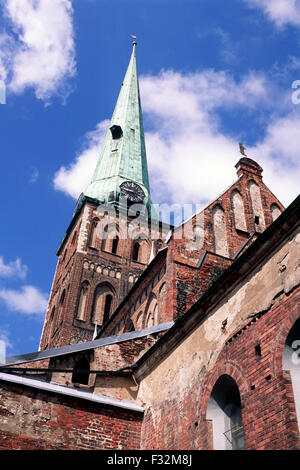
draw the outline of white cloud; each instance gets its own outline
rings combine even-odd
[[[14,40],[8,34],[4,33],[3,32],[0,36],[0,79],[1,79],[5,82],[6,82],[8,74],[8,72],[11,67],[12,56],[13,54]]]
[[[278,118],[269,124],[264,139],[248,151],[254,155],[259,155],[260,163],[264,169],[264,180],[266,184],[269,184],[274,193],[284,205],[288,205],[299,193],[300,169],[300,160],[299,156],[300,142],[300,115],[295,112],[284,117]]]
[[[14,261],[10,262],[6,265],[2,256],[0,256],[0,278],[19,278],[24,279],[26,276],[28,269],[27,265],[22,265],[21,259],[19,258],[18,258]]]
[[[223,71],[216,72],[211,69],[185,75],[178,72],[170,71],[163,71],[157,76],[145,76],[141,78],[142,102],[144,111],[153,113],[163,118],[170,117],[174,119],[176,115],[178,122],[184,123],[186,119],[193,120],[189,123],[197,121],[197,127],[199,124],[199,119],[206,126],[207,112],[219,107],[233,107],[240,106],[255,107],[258,103],[267,105],[270,100],[270,95],[267,89],[270,85],[263,74],[250,72],[244,76],[242,80],[237,81],[230,75]]]
[[[265,183],[277,194],[284,204],[288,204],[297,194],[300,166],[296,152],[300,148],[299,123],[297,117],[293,115],[290,94],[281,92],[260,73],[250,72],[238,80],[223,71],[205,70],[204,71],[186,75],[172,71],[164,71],[157,76],[143,76],[140,81],[143,111],[151,130],[146,133],[146,143],[152,193],[152,198],[155,203],[165,202],[182,204],[187,203],[202,204],[214,199],[237,178],[234,166],[241,157],[238,146],[240,135],[226,135],[222,130],[221,110],[249,113],[249,123],[253,119],[269,119],[264,138],[248,151],[249,157],[259,162],[264,168]],[[87,184],[95,167],[104,133],[108,127],[108,120],[99,124],[96,130],[88,135],[87,144],[75,161],[68,169],[62,167],[55,176],[55,187],[76,198]],[[285,113],[286,118],[278,117]]]
[[[154,130],[146,135],[149,168],[154,200],[158,202],[170,200],[174,203],[202,203],[212,200],[237,178],[234,166],[240,157],[238,149],[239,136],[228,136],[220,131],[220,110],[233,109],[245,112],[254,111],[256,116],[261,110],[273,112],[279,100],[281,107],[286,105],[286,96],[279,92],[262,74],[250,72],[238,82],[224,72],[215,72],[211,70],[188,75],[172,72],[164,72],[155,77],[150,76],[141,78],[142,99],[144,111],[154,124]],[[260,149],[253,149],[250,156],[255,160],[261,161]],[[271,157],[269,154],[264,160],[266,166],[271,166]],[[277,96],[276,103],[273,96]]]
[[[0,338],[0,360],[1,362],[1,358],[6,356],[9,349],[10,351],[13,347],[13,345],[11,341],[10,334],[6,326],[1,325]]]
[[[75,75],[76,70],[75,57],[74,34],[72,20],[73,10],[71,0],[4,0],[4,12],[13,33],[6,33],[0,37],[0,46],[2,46],[0,56],[0,75],[2,79],[8,79],[8,88],[11,92],[20,93],[27,87],[33,88],[37,98],[48,102],[52,96],[58,94],[65,97],[70,91],[67,87],[67,79]]]
[[[261,8],[271,21],[273,21],[278,27],[282,27],[287,24],[291,24],[296,26],[300,26],[300,0],[245,0],[249,6],[254,7]]]
[[[5,303],[10,310],[15,311],[26,314],[43,314],[46,310],[47,306],[48,294],[40,292],[37,288],[33,286],[28,285],[22,287],[20,291],[14,290],[4,289],[0,290],[0,297]]]
[[[68,195],[76,199],[86,188],[90,181],[100,154],[102,144],[109,125],[110,120],[104,120],[97,125],[95,130],[87,133],[84,138],[84,143],[80,153],[72,164],[67,168],[63,166],[57,171],[54,177],[54,185],[55,189],[63,191]]]

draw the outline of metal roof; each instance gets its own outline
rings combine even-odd
[[[144,202],[148,207],[148,211],[151,211],[150,191],[142,113],[136,61],[136,44],[134,41],[132,53],[110,124],[92,179],[90,183],[84,192],[84,195],[97,200],[105,204],[113,201],[117,201],[120,195],[120,185],[127,181],[136,183],[142,187],[146,196]]]
[[[119,335],[105,337],[86,342],[65,346],[58,348],[34,352],[16,356],[6,357],[4,364],[3,361],[0,365],[9,365],[20,364],[64,355],[74,353],[108,345],[115,344],[129,340],[140,338],[162,331],[168,330],[172,326],[174,322],[169,322],[138,331],[129,332]]]

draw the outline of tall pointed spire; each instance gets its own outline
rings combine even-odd
[[[110,203],[117,202],[119,198],[122,194],[121,185],[127,184],[127,190],[130,192],[139,187],[143,202],[149,209],[151,204],[144,134],[140,95],[137,71],[136,58],[136,42],[134,39],[133,48],[130,60],[111,121],[100,156],[98,161],[91,182],[84,193],[84,195],[97,200],[102,203]]]

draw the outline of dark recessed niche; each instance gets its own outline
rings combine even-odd
[[[259,343],[258,345],[255,346],[255,349],[256,355],[260,357],[262,355],[261,351],[261,347]]]
[[[121,126],[117,125],[113,125],[110,129],[112,136],[113,139],[119,139],[123,136],[123,132]]]

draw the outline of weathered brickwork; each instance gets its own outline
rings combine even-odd
[[[205,208],[194,216],[182,226],[178,227],[174,233],[174,259],[178,261],[196,266],[202,254],[206,251],[222,255],[226,257],[233,258],[244,244],[254,232],[260,233],[273,222],[272,207],[276,207],[279,213],[283,211],[284,207],[262,181],[262,169],[255,161],[243,157],[236,165],[239,178],[233,185]],[[250,194],[250,187],[252,183],[257,189],[257,198],[253,201]],[[257,206],[262,208],[260,220],[255,220],[255,216],[258,217]],[[238,205],[234,201],[238,194],[239,201]]]
[[[169,242],[169,251],[163,274],[156,272],[157,267],[151,269],[151,275],[134,292],[125,309],[119,310],[118,314],[105,330],[105,335],[116,334],[174,320],[183,315],[191,304],[188,299],[196,301],[207,288],[246,244],[254,240],[253,234],[259,233],[272,223],[275,207],[278,215],[284,208],[262,181],[262,170],[257,163],[247,158],[242,158],[237,165],[239,179],[226,191],[202,211],[174,231],[173,236]],[[104,321],[104,309],[105,297],[108,293],[112,299],[109,309],[111,315],[133,286],[149,262],[151,253],[155,254],[163,245],[164,234],[162,227],[144,224],[134,224],[132,220],[121,217],[114,219],[105,210],[91,202],[86,202],[81,209],[79,215],[75,217],[59,251],[59,260],[51,293],[40,348],[44,349],[91,340],[93,335],[96,320],[100,328]],[[199,265],[204,254],[217,255],[215,260],[209,269]],[[135,260],[134,247],[136,240],[140,240],[139,254]],[[100,288],[103,292],[103,300],[97,304],[97,296]],[[192,271],[188,274],[188,266],[199,269],[193,276]],[[107,227],[111,227],[108,240],[104,239]],[[181,274],[178,264],[186,265]],[[118,239],[117,244],[113,247],[114,240]],[[155,277],[159,275],[159,286]],[[189,280],[180,279],[181,275]],[[95,313],[101,307],[102,312]],[[154,274],[154,280],[149,280]]]
[[[178,399],[166,400],[160,404],[160,421],[152,408],[145,415],[142,434],[142,449],[213,449],[211,422],[206,420],[207,406],[214,385],[220,376],[227,374],[236,381],[241,395],[243,428],[246,450],[300,449],[299,429],[295,409],[293,389],[289,371],[282,371],[282,355],[285,340],[293,324],[300,316],[300,287],[291,296],[285,299],[260,318],[255,319],[240,330],[236,337],[225,345],[216,363],[211,371],[199,370],[197,380],[189,384],[184,395],[178,395]],[[260,342],[262,349],[262,356],[256,356],[255,347]]]
[[[145,215],[151,204],[135,54],[136,40],[133,52],[103,149],[92,180],[78,201],[73,217],[57,252],[58,259],[40,343],[40,352],[8,359],[6,367],[0,367],[0,450],[39,450],[162,449],[173,450],[244,449],[251,450],[300,449],[300,350],[294,351],[300,343],[300,196],[286,210],[261,179],[263,169],[240,149],[242,158],[236,164],[238,179],[213,201],[175,228]],[[136,200],[142,203],[134,214]]]
[[[1,383],[0,396],[1,429],[0,440],[0,450],[68,450],[135,449],[139,449],[141,419],[142,421],[142,413],[121,409],[99,404],[93,404],[72,398],[42,392],[20,386]]]
[[[151,272],[148,268],[137,284],[133,288],[112,317],[109,323],[106,327],[101,336],[107,336],[115,334],[121,334],[132,329],[139,330],[153,326],[154,324],[165,323],[173,319],[171,310],[167,309],[164,301],[168,290],[170,277],[166,271],[166,250],[161,254],[160,258],[155,260],[155,264],[151,265]],[[157,307],[156,312],[154,312],[156,305]]]
[[[91,340],[94,332],[95,324],[95,306],[97,290],[100,286],[105,287],[107,293],[112,294],[112,302],[110,306],[110,314],[112,313],[142,273],[149,261],[151,252],[155,254],[163,243],[162,239],[165,235],[161,224],[134,224],[131,219],[124,221],[124,217],[115,219],[97,206],[89,202],[85,202],[79,214],[73,220],[58,253],[59,258],[49,301],[46,318],[40,345],[40,349],[46,349]],[[79,316],[79,310],[81,290],[84,284],[87,292],[83,312]],[[133,258],[133,249],[137,239],[140,243],[140,249],[137,259]],[[112,240],[118,236],[118,244],[113,249]],[[99,328],[103,322],[103,313],[97,321]],[[114,226],[114,231],[109,231],[107,236],[106,227]],[[152,237],[155,243],[152,247]]]
[[[232,264],[232,261],[219,255],[206,252],[200,267],[196,268],[175,261],[175,276],[176,282],[175,286],[176,298],[176,312],[174,315],[174,320],[175,320],[184,314],[201,296],[218,278],[224,271],[228,267]]]
[[[3,418],[0,436],[0,449],[178,449],[182,450],[199,449],[229,448],[224,435],[232,431],[234,420],[220,430],[220,410],[226,414],[220,403],[225,400],[240,413],[237,429],[242,435],[244,449],[300,449],[299,424],[299,404],[295,395],[295,370],[283,367],[283,357],[287,352],[287,337],[300,316],[300,201],[296,201],[276,220],[284,209],[262,182],[260,166],[248,159],[241,159],[237,166],[239,180],[200,214],[197,227],[193,218],[186,223],[184,237],[178,239],[176,229],[165,245],[157,247],[149,266],[128,258],[132,247],[127,241],[119,245],[125,254],[106,252],[95,236],[95,208],[88,202],[65,240],[66,255],[63,248],[48,306],[56,305],[59,314],[47,317],[42,341],[46,348],[90,340],[94,330],[94,300],[98,285],[109,286],[114,295],[112,307],[114,312],[104,326],[99,324],[99,337],[117,335],[166,323],[165,330],[132,339],[75,352],[21,364],[15,376],[25,375],[63,386],[75,393],[90,392],[97,396],[126,401],[134,410],[139,404],[145,412],[130,411],[118,406],[97,404],[42,390],[37,391],[24,386],[1,381],[0,412]],[[79,363],[84,363],[86,378],[82,379],[75,373]],[[24,367],[41,368],[39,372],[24,373]],[[81,290],[83,284],[89,287],[83,301]],[[230,448],[237,444],[231,436]],[[144,253],[150,256],[150,243]]]
[[[157,310],[154,323],[162,323],[175,320],[184,314],[187,310],[209,287],[232,262],[234,258],[240,255],[272,221],[271,207],[276,207],[278,211],[277,215],[284,209],[282,205],[262,182],[262,170],[257,163],[249,159],[242,158],[237,165],[239,180],[235,183],[216,200],[181,226],[175,229],[172,237],[168,244],[163,277],[158,272],[161,267],[160,263],[152,267],[146,278],[132,291],[132,295],[126,299],[126,305],[119,309],[117,317],[108,325],[102,335],[122,333],[132,327],[136,329],[145,328],[150,323],[148,309],[152,307],[153,299],[157,299]],[[156,286],[153,282],[154,276],[159,276],[160,281]],[[251,199],[250,187],[255,187],[254,195]],[[221,225],[215,228],[215,222],[222,219]]]
[[[221,298],[213,308],[208,297],[198,314],[200,319],[207,309],[212,311],[180,342],[180,328],[175,339],[169,335],[170,351],[164,347],[165,357],[160,355],[158,348],[143,366],[136,372],[139,383],[138,399],[147,404],[142,430],[141,449],[213,449],[213,430],[214,422],[207,418],[209,401],[214,387],[220,377],[230,376],[237,385],[240,396],[245,449],[300,449],[299,425],[295,405],[295,397],[290,371],[283,370],[282,361],[286,339],[296,320],[300,318],[300,280],[299,261],[300,255],[299,212],[296,220],[291,216],[290,224],[297,221],[298,228],[294,234],[287,236],[284,243],[270,255],[251,273],[232,290],[225,295],[217,291],[214,295]],[[233,283],[236,275],[232,274]]]
[[[130,369],[143,354],[154,345],[157,340],[164,334],[164,330],[141,337],[82,351],[51,357],[51,358],[7,366],[4,372],[11,372],[16,375],[22,375],[22,377],[33,377],[47,381],[103,395],[121,400],[131,401],[135,401],[137,396],[137,385],[134,381],[131,374]],[[76,366],[82,359],[86,360],[89,366],[88,379],[87,384],[77,383],[73,377],[73,373]]]

